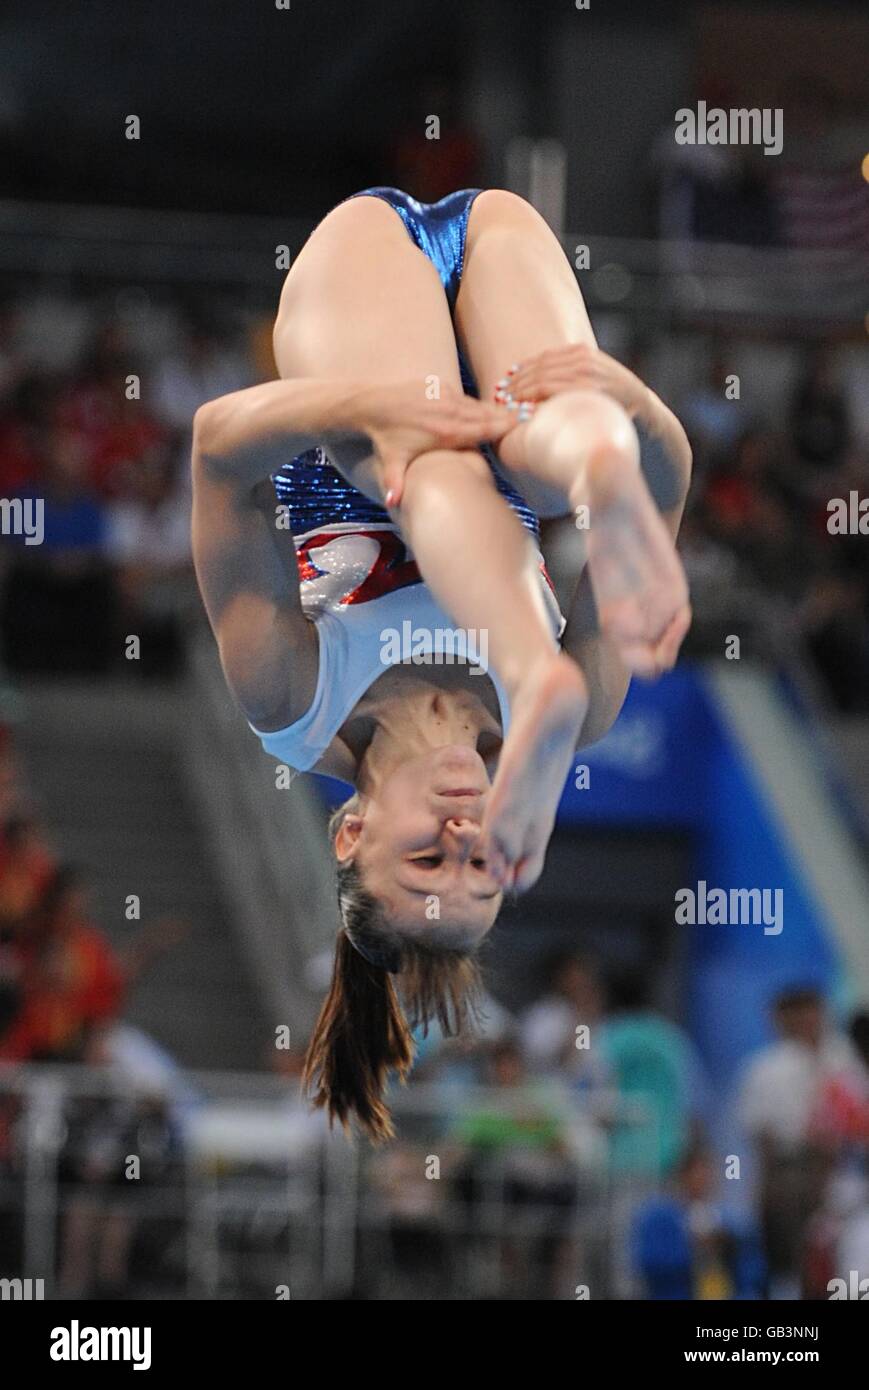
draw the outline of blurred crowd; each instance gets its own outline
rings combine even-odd
[[[733,367],[724,344],[714,350],[707,375],[686,392],[678,408],[695,452],[695,479],[680,545],[691,585],[698,624],[694,640],[722,654],[724,632],[751,632],[761,613],[815,667],[830,705],[844,713],[869,713],[869,558],[865,531],[841,532],[830,503],[869,498],[869,442],[856,423],[857,403],[837,373],[833,346],[821,343],[809,348],[788,392],[784,418],[778,421],[727,396],[733,390]],[[750,647],[754,654],[764,649],[763,641]]]
[[[184,663],[184,624],[198,611],[190,566],[188,461],[191,419],[200,402],[270,375],[267,319],[228,303],[205,318],[199,307],[125,290],[102,302],[42,291],[4,302],[0,312],[0,497],[45,500],[44,541],[30,546],[23,536],[6,535],[0,548],[0,644],[4,666],[15,673],[175,675]],[[812,661],[833,706],[850,714],[869,711],[869,559],[864,535],[831,532],[830,500],[869,499],[869,448],[864,389],[834,342],[817,341],[788,356],[788,383],[772,408],[734,398],[734,374],[744,343],[711,338],[693,357],[692,372],[671,402],[686,424],[695,452],[695,479],[680,542],[694,595],[695,623],[688,649],[723,652],[724,635],[761,629],[753,653],[773,651],[770,629]],[[669,345],[646,342],[629,355],[629,364],[653,384]],[[136,658],[130,660],[129,635],[141,638]]]
[[[388,1244],[388,1258],[359,1262],[423,1296],[463,1286],[480,1296],[623,1296],[661,1298],[827,1297],[828,1280],[854,1268],[869,1275],[867,1018],[837,1030],[816,994],[796,986],[775,1005],[775,1041],[751,1059],[731,1098],[729,1130],[687,1033],[650,1006],[636,980],[609,977],[601,964],[569,957],[553,964],[546,992],[517,1018],[487,1000],[483,1037],[468,1045],[425,1038],[396,1143],[364,1165],[364,1239]],[[191,418],[200,402],[269,375],[266,320],[228,303],[205,317],[197,307],[128,290],[100,300],[45,290],[7,299],[0,310],[0,497],[45,499],[45,536],[40,546],[8,534],[0,548],[0,658],[9,674],[172,676],[183,670],[186,625],[198,611],[190,563],[188,462]],[[57,1286],[69,1294],[103,1296],[135,1288],[135,1270],[166,1271],[187,1227],[181,1176],[188,1137],[177,1101],[186,1088],[172,1060],[122,1018],[133,982],[178,935],[173,922],[141,927],[121,953],[93,923],[80,877],[57,856],[22,793],[10,739],[4,732],[0,756],[0,1063],[89,1063],[116,1078],[109,1090],[67,1099],[56,1147],[62,1198],[58,1232]],[[768,415],[729,399],[728,380],[739,344],[713,340],[675,404],[695,449],[696,477],[681,542],[695,600],[695,650],[723,652],[724,636],[767,619],[809,655],[834,707],[855,714],[869,711],[869,564],[864,536],[830,533],[829,499],[869,495],[867,432],[834,344],[810,343],[785,392],[786,411]],[[16,1271],[31,1120],[14,1090],[0,1093],[0,1266]],[[324,1128],[297,1097],[299,1056],[272,1057],[271,1068],[291,1083],[281,1114],[294,1125],[289,1162],[316,1181]],[[147,1182],[126,1182],[127,1157],[147,1154]],[[142,637],[140,660],[125,659],[130,634]],[[724,1178],[728,1154],[745,1166]]]
[[[413,1102],[398,1141],[371,1163],[371,1180],[390,1226],[393,1278],[426,1287],[448,1260],[450,1242],[490,1240],[488,1273],[505,1297],[633,1297],[659,1299],[829,1298],[832,1278],[869,1275],[869,1014],[856,1014],[842,1030],[830,1017],[818,992],[798,984],[778,994],[772,1012],[773,1041],[748,1057],[728,1096],[715,1095],[688,1034],[649,1004],[638,978],[608,975],[594,959],[569,955],[553,960],[545,992],[514,1018],[491,1000],[485,1000],[483,1037],[474,1043],[424,1039],[410,1089],[421,1088],[438,1124],[422,1123]],[[450,1202],[462,1212],[463,1238],[444,1216]],[[431,1181],[431,1156],[438,1155],[440,1182]]]
[[[189,445],[192,415],[202,401],[251,383],[254,369],[241,326],[205,324],[178,304],[144,305],[119,293],[109,306],[46,293],[5,302],[0,316],[0,497],[44,500],[44,540],[32,546],[21,536],[6,536],[0,617],[0,639],[5,666],[15,673],[98,675],[127,669],[138,675],[171,676],[183,663],[183,620],[193,601],[190,552]],[[135,662],[128,659],[127,636],[141,639]]]
[[[397,1138],[382,1150],[359,1146],[361,1188],[350,1208],[351,1179],[341,1178],[341,1206],[358,1224],[357,1298],[828,1299],[838,1279],[851,1289],[869,1276],[869,1014],[857,1013],[840,1026],[815,988],[795,983],[773,1000],[770,1042],[747,1057],[727,1094],[716,1093],[688,1033],[650,1003],[639,977],[587,956],[563,953],[548,963],[544,986],[517,1013],[484,996],[475,1034],[458,1040],[420,1033],[418,1059],[407,1090],[393,1089]],[[300,1049],[275,1050],[268,1064],[281,1086],[275,1100],[214,1105],[120,1017],[131,984],[167,939],[157,924],[125,955],[112,950],[92,923],[75,876],[56,865],[35,827],[6,823],[0,870],[0,1061],[83,1062],[112,1084],[70,1089],[42,1149],[55,1154],[59,1192],[56,1287],[70,1296],[101,1298],[184,1291],[187,1244],[201,1213],[188,1177],[202,1161],[207,1194],[221,1186],[234,1249],[230,1288],[243,1296],[273,1296],[268,1280],[287,1267],[281,1241],[308,1261],[317,1244],[328,1141],[325,1122],[299,1095]],[[20,1269],[25,1183],[33,1181],[33,1137],[40,1123],[40,1095],[33,1083],[25,1093],[0,1085],[0,1274]],[[324,1292],[315,1273],[300,1287],[315,1298]],[[0,1084],[12,1074],[0,1063]]]
[[[136,1208],[144,1192],[165,1181],[175,1162],[177,1139],[169,1099],[177,1069],[152,1040],[122,1020],[130,993],[151,964],[183,936],[183,923],[166,918],[135,926],[124,949],[114,948],[91,915],[86,884],[76,867],[59,859],[42,826],[27,806],[26,791],[8,730],[0,732],[0,1078],[0,1265],[5,1273],[20,1269],[21,1201],[28,1146],[48,1140],[36,1124],[34,1093],[1,1084],[15,1063],[59,1065],[78,1063],[113,1073],[115,1085],[104,1094],[76,1096],[54,1117],[57,1173],[65,1192],[58,1277],[60,1287],[72,1295],[99,1288],[104,1294],[127,1286],[127,1257],[137,1227]],[[126,1154],[145,1155],[145,1182],[124,1183]]]
[[[786,137],[770,159],[760,139],[755,143],[677,143],[671,123],[661,131],[650,152],[660,236],[675,240],[686,238],[722,243],[865,255],[869,247],[869,189],[859,169],[869,130],[864,106],[843,101],[829,74],[819,71],[788,78],[780,95],[780,118],[786,110]],[[732,76],[722,72],[708,77],[699,95],[709,113],[749,107]]]

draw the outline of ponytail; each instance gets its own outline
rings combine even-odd
[[[346,1128],[353,1116],[375,1144],[392,1137],[394,1132],[383,1096],[389,1071],[395,1070],[404,1081],[414,1058],[411,1032],[400,1006],[392,976],[386,969],[370,964],[353,945],[345,930],[340,930],[337,941],[331,983],[306,1054],[302,1082],[304,1088],[310,1091],[314,1107],[326,1109],[330,1122],[336,1119]]]

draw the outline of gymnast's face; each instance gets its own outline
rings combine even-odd
[[[378,899],[389,921],[402,932],[423,935],[436,932],[457,949],[472,949],[494,924],[503,897],[478,849],[481,821],[491,786],[484,762],[472,747],[450,744],[401,763],[364,796],[359,815],[347,815],[335,841],[338,860],[355,859],[367,890]],[[433,899],[440,915],[432,914]]]

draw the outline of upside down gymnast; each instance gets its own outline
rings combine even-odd
[[[428,206],[395,189],[375,188],[340,203],[315,229],[286,278],[273,334],[280,379],[227,395],[200,407],[193,426],[193,547],[198,580],[229,688],[266,750],[293,770],[342,778],[355,790],[330,820],[341,916],[332,981],[309,1047],[304,1079],[315,1103],[346,1125],[354,1117],[374,1141],[392,1133],[384,1092],[390,1070],[405,1076],[414,1057],[411,1029],[436,1018],[448,1036],[472,1019],[479,982],[476,956],[507,892],[522,892],[540,876],[562,789],[576,749],[599,740],[617,717],[632,673],[651,678],[673,665],[690,620],[687,586],[674,544],[690,479],[691,449],[676,416],[633,373],[597,349],[577,281],[554,235],[532,207],[508,191],[467,189]],[[589,517],[585,564],[566,617],[559,610],[539,549],[538,518],[581,514]],[[439,634],[456,628],[488,638],[488,674],[439,661]],[[415,643],[385,663],[382,633],[413,629]],[[419,632],[431,659],[419,665]]]

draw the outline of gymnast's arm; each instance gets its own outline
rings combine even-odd
[[[298,576],[291,536],[277,529],[277,499],[267,471],[275,460],[264,450],[260,479],[253,481],[253,451],[247,451],[238,475],[231,469],[232,454],[206,453],[195,425],[192,465],[192,547],[198,584],[217,645],[227,683],[241,709],[257,729],[280,728],[293,722],[294,696],[305,684],[306,667],[316,660],[300,601]]]
[[[507,411],[452,392],[442,392],[441,400],[428,401],[421,382],[377,384],[304,378],[269,382],[226,395],[199,407],[193,422],[193,554],[198,581],[229,687],[251,723],[260,731],[285,727],[308,708],[316,686],[317,636],[302,611],[294,547],[288,529],[278,526],[279,514],[271,476],[282,464],[315,445],[368,444],[363,453],[373,448],[379,485],[400,486],[403,471],[417,454],[439,447],[461,447],[499,436],[513,423]]]
[[[201,406],[194,417],[192,468],[193,509],[192,524],[193,557],[200,591],[217,644],[224,674],[233,696],[253,726],[263,732],[288,726],[308,708],[316,687],[318,650],[315,631],[302,610],[295,551],[290,531],[279,522],[278,502],[270,477],[283,463],[316,445],[355,437],[368,414],[371,394],[362,382],[304,379],[269,382],[228,394]]]
[[[340,436],[351,430],[359,384],[307,380],[267,383],[223,396],[200,407],[194,419],[192,463],[192,544],[196,574],[228,686],[250,722],[260,730],[278,729],[294,722],[310,703],[316,684],[318,652],[315,633],[302,610],[295,551],[290,532],[279,524],[279,509],[271,476],[279,466],[336,431]]]
[[[577,747],[585,747],[600,740],[613,725],[624,703],[630,678],[612,642],[601,634],[587,566],[578,579],[562,641],[563,648],[575,659],[583,672],[589,688],[589,706]],[[641,466],[650,492],[674,541],[677,536],[690,484],[692,455],[687,435],[677,418],[648,387],[634,416],[641,438]]]

